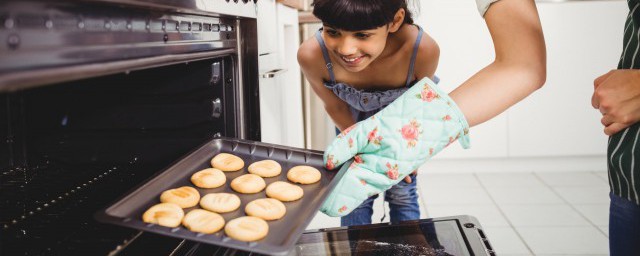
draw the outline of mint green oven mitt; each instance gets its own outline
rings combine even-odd
[[[462,113],[450,97],[442,91],[428,78],[423,78],[392,103],[371,117],[348,128],[338,135],[326,150],[324,156],[326,167],[330,170],[353,158],[354,159],[335,188],[321,207],[321,212],[334,217],[347,215],[369,197],[381,193],[396,184],[445,147],[458,140],[464,148],[469,148],[468,125]]]

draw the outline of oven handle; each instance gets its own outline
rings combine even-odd
[[[272,78],[276,76],[287,71],[287,69],[275,69],[270,71],[269,71],[262,74],[261,75],[262,78]]]

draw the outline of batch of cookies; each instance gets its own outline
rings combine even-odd
[[[281,219],[286,213],[286,208],[283,202],[289,202],[299,200],[304,194],[302,187],[283,181],[275,181],[267,186],[264,179],[280,175],[282,168],[278,162],[271,160],[262,160],[251,164],[247,169],[249,173],[239,176],[231,181],[230,186],[234,191],[244,194],[251,194],[258,193],[266,188],[267,198],[256,199],[246,204],[244,211],[247,215],[226,222],[220,214],[237,211],[241,204],[241,200],[236,194],[228,193],[210,193],[201,197],[197,189],[187,186],[164,191],[160,196],[161,203],[151,207],[142,216],[144,222],[156,224],[168,227],[177,227],[181,224],[192,231],[206,234],[210,234],[220,231],[223,227],[226,235],[237,240],[249,242],[263,239],[268,233],[269,228],[267,221]],[[234,172],[240,170],[244,167],[244,162],[240,157],[226,153],[221,153],[212,158],[211,163],[212,168],[208,168],[195,173],[191,177],[191,181],[195,186],[206,189],[217,188],[225,185],[227,180],[225,172]],[[302,184],[312,184],[318,182],[321,177],[320,171],[310,166],[300,166],[292,167],[287,174],[287,179],[292,182]],[[203,209],[193,209],[185,215],[183,208],[189,208],[198,205]]]

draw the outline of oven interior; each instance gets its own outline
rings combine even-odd
[[[0,113],[2,142],[0,149],[0,198],[3,208],[0,212],[0,224],[3,228],[2,251],[9,254],[21,252],[26,255],[49,254],[73,255],[90,254],[106,254],[125,241],[136,235],[138,231],[97,223],[92,217],[94,213],[155,173],[215,136],[236,136],[234,91],[235,75],[233,56],[223,56],[203,60],[86,79],[8,93],[0,94],[0,102],[5,110]]]

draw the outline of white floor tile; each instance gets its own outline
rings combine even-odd
[[[508,227],[485,227],[484,230],[489,241],[491,245],[495,251],[497,255],[531,255],[531,253],[524,243],[512,228]]]
[[[427,208],[431,205],[444,205],[461,204],[468,205],[489,204],[493,204],[492,200],[486,192],[481,188],[445,187],[421,187],[421,196],[424,197],[424,202]],[[419,184],[417,185],[421,186],[423,185]]]
[[[379,197],[374,200],[373,209],[372,220],[372,224],[384,222],[390,222],[390,217],[388,203],[385,202],[383,198],[384,198],[384,194],[381,194]],[[384,215],[384,220],[382,220],[382,219]]]
[[[605,226],[598,226],[598,230],[599,228],[608,238],[609,234],[609,226],[607,225],[603,225]]]
[[[490,195],[496,202],[499,206],[511,204],[561,204],[565,202],[548,187],[486,187]]]
[[[566,200],[571,204],[608,204],[610,200],[609,197],[609,186],[583,186],[577,187],[552,187],[560,196]]]
[[[558,205],[510,205],[500,206],[500,208],[514,227],[541,226],[553,227],[566,226],[587,226],[592,225],[576,211],[566,204],[562,204]]]
[[[492,205],[431,205],[427,208],[431,218],[459,215],[470,215],[477,218],[482,227],[509,227],[510,225],[502,215],[496,206]]]
[[[478,173],[477,176],[481,183],[486,187],[543,187],[544,185],[536,176],[531,173]]]
[[[463,188],[472,187],[477,188],[482,187],[476,178],[473,173],[455,174],[447,174],[441,173],[431,174],[427,172],[419,172],[417,176],[418,182],[419,185],[425,188],[430,187],[452,187]]]
[[[586,204],[584,205],[578,204],[573,205],[577,210],[589,219],[590,222],[596,225],[608,225],[609,221],[609,204]]]
[[[563,172],[559,173],[555,172],[543,172],[535,174],[543,180],[543,182],[551,186],[608,186],[608,183],[602,179],[602,178],[591,172]]]
[[[309,230],[334,227],[339,227],[340,225],[340,218],[338,217],[331,217],[323,213],[319,212],[318,212],[306,229]]]
[[[573,254],[577,255],[598,254],[608,254],[608,239],[595,227],[590,226],[588,227],[516,227],[517,230],[531,249],[536,255],[541,254]]]

